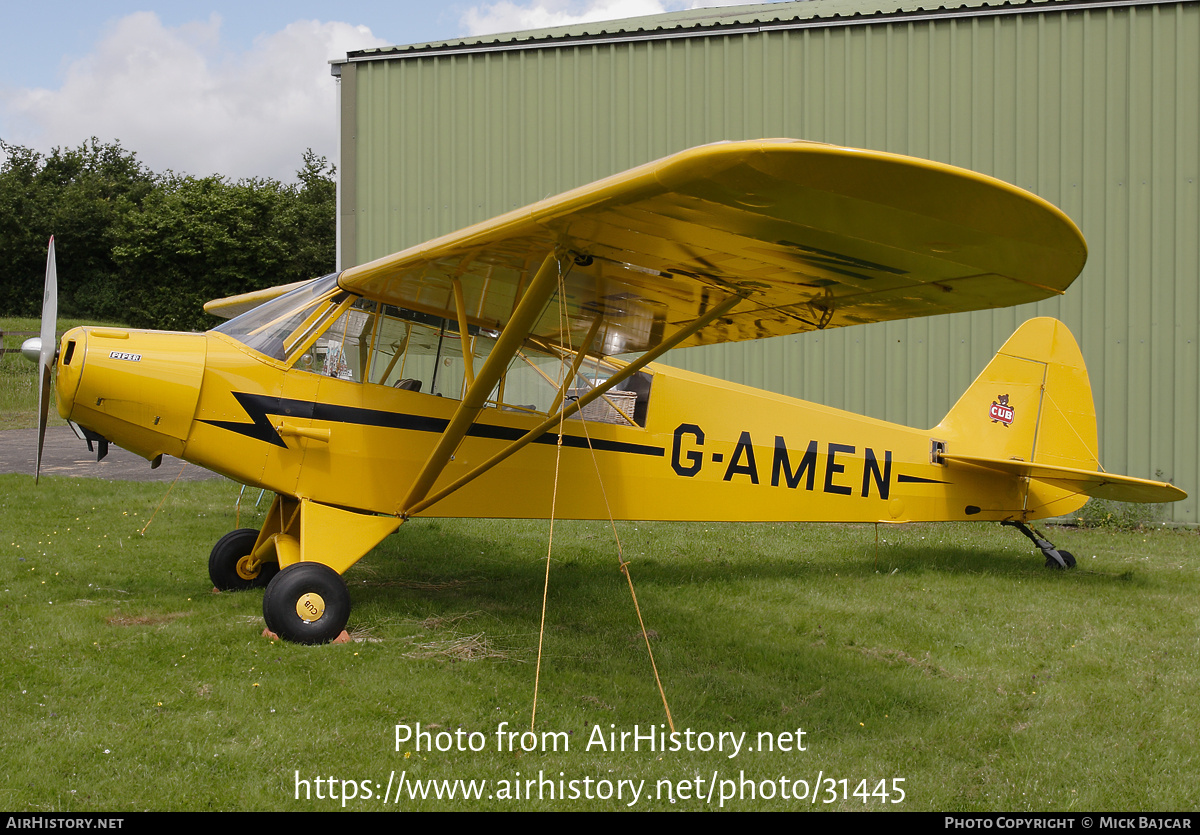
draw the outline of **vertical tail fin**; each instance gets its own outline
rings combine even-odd
[[[1066,326],[1052,318],[1038,318],[1027,321],[1012,335],[933,432],[936,437],[945,439],[949,453],[1016,460],[1095,471],[1099,469],[1096,418],[1090,383],[1079,347]]]
[[[1090,383],[1079,348],[1066,326],[1054,319],[1041,318],[1028,321],[1013,334],[933,433],[945,446],[941,456],[948,465],[980,468],[1018,478],[1022,484],[1020,518],[1029,519],[1070,513],[1082,506],[1088,496],[1124,502],[1169,502],[1186,498],[1186,493],[1170,484],[1105,473],[1098,463],[1096,418]]]

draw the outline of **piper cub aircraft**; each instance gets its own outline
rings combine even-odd
[[[57,411],[103,453],[111,441],[156,463],[168,454],[276,494],[262,530],[233,530],[214,545],[208,568],[221,590],[265,586],[263,613],[268,629],[291,641],[322,644],[341,634],[352,603],[340,574],[414,516],[558,518],[588,519],[890,522],[991,519],[1016,525],[1058,566],[1075,562],[1025,527],[1030,520],[1072,512],[1091,495],[1125,501],[1173,501],[1186,495],[1171,485],[1108,474],[1099,467],[1094,405],[1081,353],[1065,325],[1034,318],[1013,335],[941,423],[929,430],[911,429],[651,363],[669,349],[1034,302],[1063,292],[1083,269],[1087,246],[1065,214],[1033,194],[977,173],[919,159],[792,140],[720,143],[691,149],[395,254],[314,281],[210,302],[205,309],[231,320],[204,334],[75,327],[55,347],[53,252],[49,261],[42,341],[27,348],[41,362],[44,424],[54,366]]]

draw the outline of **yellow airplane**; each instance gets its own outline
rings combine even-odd
[[[218,541],[210,556],[210,577],[221,590],[263,586],[266,626],[291,642],[320,643],[335,639],[347,624],[351,602],[341,574],[413,516],[678,520],[879,522],[993,520],[1016,525],[1059,567],[1075,562],[1025,526],[1031,520],[1072,512],[1090,496],[1126,501],[1174,501],[1186,495],[1171,485],[1105,473],[1099,466],[1094,406],[1083,358],[1065,325],[1034,318],[1013,335],[941,423],[929,430],[912,429],[651,363],[674,347],[747,340],[851,325],[1033,302],[1063,292],[1084,267],[1087,246],[1073,222],[1046,201],[998,180],[946,165],[888,154],[789,140],[763,140],[696,147],[376,261],[313,281],[210,302],[205,309],[230,320],[206,334],[75,327],[54,346],[55,284],[52,240],[41,341],[26,348],[41,364],[43,430],[54,368],[56,409],[103,455],[110,441],[156,462],[171,454],[277,495],[261,530],[236,530]]]

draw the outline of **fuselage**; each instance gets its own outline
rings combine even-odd
[[[602,414],[563,421],[561,448],[557,431],[549,432],[485,474],[419,513],[425,516],[544,518],[589,518],[673,520],[900,522],[906,521],[1027,518],[1027,482],[980,470],[947,467],[937,461],[937,443],[954,445],[958,440],[663,366],[653,366],[640,411],[644,426],[625,419],[606,423]],[[393,515],[459,404],[451,397],[342,378],[286,364],[222,333],[191,334],[76,328],[62,338],[57,389],[60,415],[150,460],[165,452],[252,486],[356,511]],[[544,420],[546,415],[507,408],[487,408],[463,440],[434,488],[450,483]]]

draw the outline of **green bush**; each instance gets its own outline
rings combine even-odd
[[[1076,513],[1074,518],[1079,526],[1089,528],[1110,528],[1118,530],[1137,530],[1150,526],[1161,524],[1167,515],[1164,504],[1128,503],[1092,498]]]
[[[135,327],[182,330],[206,329],[215,323],[201,308],[210,299],[312,278],[332,271],[335,261],[335,172],[326,159],[306,151],[295,184],[255,178],[233,181],[217,176],[202,178],[150,171],[118,143],[102,144],[94,138],[75,149],[55,149],[47,155],[0,142],[0,307],[3,315],[39,316],[47,240],[54,234],[59,275],[60,314],[85,319],[122,320]]]

